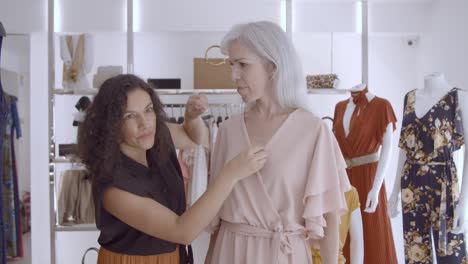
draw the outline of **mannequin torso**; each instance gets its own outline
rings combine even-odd
[[[424,89],[420,89],[416,90],[415,95],[415,113],[418,118],[423,117],[440,99],[450,91],[453,87],[447,83],[443,74],[439,73],[434,73],[426,76],[424,83]]]
[[[434,73],[425,77],[424,88],[416,91],[415,102],[415,113],[418,118],[422,117],[445,95],[454,87],[449,85],[446,80],[444,75],[440,73]],[[458,172],[461,174],[462,184],[460,199],[458,206],[455,207],[454,226],[454,233],[462,233],[466,224],[466,207],[468,203],[468,148],[465,147],[463,172]],[[389,200],[388,208],[388,212],[391,217],[395,217],[399,214],[398,205],[400,203],[401,183],[401,178],[404,165],[406,161],[406,152],[404,149],[400,149],[399,157],[398,161],[397,174],[391,196]],[[467,133],[468,129],[468,94],[464,91],[459,90],[458,95],[459,105],[461,113],[461,118],[464,131]]]
[[[383,137],[382,144],[380,151],[380,156],[374,183],[372,188],[369,192],[367,198],[365,212],[369,213],[373,213],[376,209],[378,204],[378,198],[379,194],[384,178],[386,169],[388,166],[390,160],[392,148],[392,142],[393,124],[389,123],[387,127],[386,131]],[[353,101],[351,96],[347,105],[343,118],[343,126],[346,137],[350,131],[350,123],[352,115],[356,106]],[[351,88],[351,92],[360,91],[364,90],[368,86],[365,84],[360,84]],[[368,102],[370,102],[375,98],[374,94],[367,92],[366,95]]]
[[[349,133],[349,130],[351,118],[352,115],[356,106],[353,101],[351,97],[346,108],[343,118],[343,125],[345,132],[346,137]],[[356,92],[364,90],[367,86],[366,84],[360,84],[355,86],[350,89],[351,92]],[[371,102],[373,98],[376,96],[367,91],[366,95],[368,102]]]

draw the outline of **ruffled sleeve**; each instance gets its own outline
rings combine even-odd
[[[211,157],[210,172],[210,183],[216,178],[227,161],[226,160],[226,134],[225,136],[226,131],[225,126],[224,128],[223,123],[218,130],[216,137],[216,143],[215,143]],[[219,211],[215,217],[210,223],[205,230],[207,232],[212,234],[218,229],[220,222]]]
[[[351,189],[346,170],[346,165],[337,142],[332,133],[322,121],[318,130],[316,137],[316,141],[313,149],[311,162],[305,194],[303,200],[305,207],[303,215],[306,224],[306,228],[309,238],[315,240],[320,239],[324,237],[324,229],[326,226],[324,215],[328,213],[336,213],[340,216],[347,212],[347,207],[344,193]]]
[[[453,97],[454,118],[453,131],[454,135],[452,136],[453,146],[454,146],[456,151],[461,148],[461,146],[465,144],[465,140],[463,126],[461,109],[459,103],[459,99],[458,90],[460,89],[456,89]]]
[[[408,149],[406,145],[406,139],[408,135],[407,131],[406,133],[407,127],[407,123],[406,125],[405,118],[407,114],[408,114],[410,110],[409,109],[410,106],[408,106],[408,98],[414,98],[414,93],[412,90],[405,95],[404,102],[403,113],[403,117],[400,134],[399,141],[399,145],[398,143],[399,148],[401,148],[407,151],[408,151]]]
[[[396,124],[397,120],[393,109],[389,101],[383,99],[383,103],[381,111],[382,113],[380,119],[379,117],[379,122],[377,132],[377,137],[379,140],[381,142],[389,124],[392,123],[393,129],[394,132],[396,129]]]

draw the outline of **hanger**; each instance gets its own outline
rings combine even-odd
[[[328,116],[325,116],[320,119],[325,120],[329,120],[331,122],[330,126],[331,126],[333,133],[334,131],[333,125],[334,119]]]
[[[208,111],[207,111],[204,113],[209,112],[207,115],[202,116],[203,121],[204,120],[208,120],[212,118],[214,118],[214,116],[212,110],[212,105],[208,105]]]
[[[220,106],[217,106],[218,114],[217,120],[216,122],[219,128],[220,123],[224,122],[223,121],[223,119],[220,112],[219,107]]]
[[[229,119],[228,108],[227,110],[227,105],[224,105],[225,109],[225,120],[228,120]]]
[[[178,105],[179,109],[179,114],[180,114],[177,120],[177,123],[180,124],[184,123],[184,116],[182,112],[182,106],[184,105]]]
[[[171,112],[172,114],[169,120],[171,123],[177,123],[177,121],[175,117],[174,116],[174,105],[172,104],[170,105],[171,109]]]

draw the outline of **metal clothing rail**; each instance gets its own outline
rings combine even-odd
[[[185,89],[153,89],[159,95],[193,95],[197,94],[214,95],[236,95],[237,91],[234,89],[195,89],[191,90]],[[54,89],[53,93],[57,95],[96,95],[99,90],[94,88],[85,89],[76,91],[67,91],[63,89]]]
[[[209,103],[208,106],[211,107],[227,107],[231,106],[232,107],[236,106],[241,107],[245,104],[243,103]],[[183,104],[177,103],[173,104],[163,104],[165,108],[166,107],[182,108],[186,107],[186,104],[182,103]]]

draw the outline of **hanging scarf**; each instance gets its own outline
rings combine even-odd
[[[66,36],[66,42],[68,50],[72,59],[71,65],[69,66],[64,65],[63,70],[63,80],[67,82],[77,82],[79,73],[80,73],[83,64],[84,56],[84,38],[85,38],[84,34],[79,35],[77,46],[75,50],[73,48],[73,35]]]
[[[355,108],[351,117],[350,126],[350,131],[352,131],[353,127],[356,123],[356,121],[360,115],[362,111],[366,108],[369,102],[366,95],[368,91],[368,90],[367,86],[364,90],[351,92],[352,100],[353,98],[353,103],[355,104]]]

